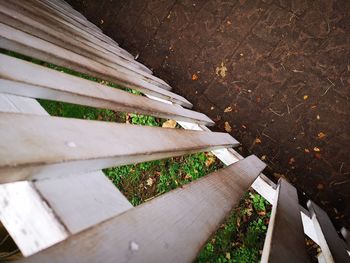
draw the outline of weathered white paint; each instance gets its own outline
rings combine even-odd
[[[61,241],[71,233],[75,233],[132,208],[132,206],[117,188],[116,189],[100,170],[89,174],[75,174],[71,175],[63,174],[52,180],[37,180],[33,183],[27,182],[18,182],[6,184],[0,184],[0,193],[7,193],[7,196],[0,195],[0,204],[4,204],[6,199],[10,196],[16,195],[20,191],[20,199],[26,201],[19,204],[18,206],[18,202],[10,202],[5,210],[0,207],[1,215],[0,220],[19,248],[23,255],[29,256],[37,252]],[[40,115],[49,115],[37,101],[33,99],[0,93],[0,112],[17,112]],[[31,205],[27,208],[35,207],[28,213],[24,213],[23,208],[28,203]],[[67,142],[67,146],[74,147],[73,142]],[[35,241],[39,241],[39,246],[35,245]],[[33,220],[37,224],[31,224]],[[4,221],[9,222],[9,224],[4,223]],[[27,232],[27,236],[22,234]]]
[[[262,196],[271,204],[273,204],[276,191],[276,186],[274,182],[273,182],[264,175],[260,174],[254,182],[251,187]],[[226,165],[232,164],[238,161],[243,158],[238,152],[231,148],[224,148],[211,151],[215,156]],[[319,243],[312,220],[309,215],[306,215],[307,211],[300,206],[303,226],[305,234],[311,238],[316,244],[320,244]],[[206,131],[210,130],[207,127],[193,123],[184,122],[180,121],[179,125],[185,129],[195,130],[200,131]],[[154,96],[146,95],[150,98],[168,104],[172,104],[172,102]]]
[[[68,237],[68,233],[59,222],[51,210],[42,199],[38,193],[34,188],[31,182],[25,181],[0,185],[0,219],[5,228],[6,228],[24,256],[28,256],[46,248],[63,240]]]

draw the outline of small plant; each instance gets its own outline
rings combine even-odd
[[[143,115],[137,114],[129,114],[130,118],[130,123],[133,124],[137,125],[152,126],[161,126],[161,124],[157,121],[155,117]]]
[[[222,167],[221,163],[210,153],[198,153],[179,157],[111,168],[103,170],[106,175],[130,201],[133,206],[137,206],[151,198],[169,191],[197,179]],[[197,262],[259,262],[261,251],[270,215],[268,211],[270,207],[264,199],[256,193],[250,192],[242,201],[216,233],[203,248],[197,258]],[[138,114],[118,113],[111,110],[101,109],[45,100],[39,100],[40,104],[47,110],[50,115],[91,120],[126,122],[137,125],[157,126],[161,127],[164,120],[157,118]],[[129,88],[125,88],[105,80],[66,68],[55,65],[13,52],[1,49],[0,52],[12,56],[59,71],[115,88],[120,89],[142,97],[142,93]]]
[[[204,247],[198,255],[197,262],[214,262],[218,263],[225,262],[244,263],[259,262],[261,256],[260,252],[263,246],[264,241],[270,214],[266,209],[270,210],[270,206],[264,198],[251,190],[241,201],[238,207],[232,211],[231,215],[227,218],[226,222],[222,225]]]

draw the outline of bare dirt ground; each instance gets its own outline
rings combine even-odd
[[[164,79],[172,86],[174,91],[190,100],[194,105],[194,109],[203,112],[216,121],[216,130],[227,130],[242,143],[241,151],[245,154],[254,153],[268,163],[268,175],[272,178],[286,177],[302,192],[325,208],[336,224],[350,227],[350,133],[350,1],[318,0],[309,1],[295,0],[242,0],[238,1],[232,0],[158,0],[149,1],[137,0],[104,0],[98,1],[68,0],[74,7],[103,29],[106,34],[116,39],[122,47],[139,56],[139,60],[154,70],[154,74]]]

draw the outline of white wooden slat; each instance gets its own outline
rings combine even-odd
[[[8,182],[25,179],[31,176],[51,176],[64,173],[88,172],[114,166],[154,160],[225,147],[237,146],[238,142],[229,135],[224,133],[213,133],[161,128],[83,120],[9,113],[0,113],[0,182]],[[46,151],[48,146],[51,151]]]
[[[69,238],[65,241],[20,262],[34,262],[38,263],[45,262],[107,262],[190,262],[195,259],[199,251],[206,241],[232,209],[236,205],[243,194],[265,166],[256,156],[251,156],[245,159],[189,184],[149,201],[97,226]]]
[[[28,113],[42,115],[48,115],[46,111],[42,108],[38,102],[32,99],[24,97],[17,96],[6,94],[0,93],[0,112],[13,112]]]
[[[100,59],[100,62],[105,60],[105,64],[111,67],[119,65],[118,64],[130,70],[131,69],[143,75],[153,82],[163,86],[165,88],[170,89],[169,85],[155,76],[151,75],[149,71],[145,66],[134,60],[128,59],[118,54],[111,53],[109,49],[108,50],[97,47],[95,43],[82,38],[73,30],[68,30],[64,27],[58,25],[53,20],[48,20],[43,16],[38,16],[37,10],[31,10],[33,7],[26,2],[21,1],[17,2],[13,1],[9,2],[0,0],[1,8],[1,22],[8,25],[56,44],[64,48],[69,49],[79,54],[88,56],[93,59]]]
[[[32,10],[38,13],[38,15],[45,17],[49,21],[57,21],[57,26],[61,26],[68,30],[71,29],[77,35],[83,37],[86,41],[90,41],[96,44],[96,48],[100,47],[100,51],[105,50],[124,57],[126,59],[133,60],[133,57],[126,51],[115,45],[110,45],[103,41],[98,39],[97,37],[88,32],[86,32],[86,28],[82,29],[74,21],[70,20],[68,21],[64,19],[59,17],[56,15],[51,13],[46,8],[42,6],[38,6],[38,2],[28,0],[25,2],[15,0],[11,0],[20,6],[17,7],[22,8],[25,6],[25,3],[29,3]],[[0,2],[4,2],[4,0],[1,0]]]
[[[96,33],[101,37],[102,37],[102,40],[109,44],[118,46],[118,43],[108,36],[104,34],[103,33],[101,29],[94,24],[89,21],[81,14],[75,10],[71,7],[66,5],[61,5],[56,1],[38,0],[43,3],[44,3],[52,8],[52,10],[55,10],[55,13],[60,13],[64,12],[65,14],[66,15],[75,20],[84,26],[88,28]]]
[[[89,21],[81,14],[72,8],[67,8],[67,5],[63,5],[55,1],[40,0],[36,0],[36,2],[39,2],[47,7],[49,7],[52,12],[52,13],[59,14],[63,14],[71,19],[72,19],[79,24],[84,28],[88,29],[95,34],[99,36],[101,40],[111,44],[114,45],[119,45],[117,43],[107,36],[103,34],[102,30],[94,24]]]
[[[322,253],[322,260],[328,263],[339,262],[350,262],[350,257],[347,251],[347,248],[345,243],[339,236],[334,226],[328,216],[326,212],[324,211],[317,205],[311,201],[308,201],[307,205],[310,211],[317,235],[318,235],[319,245],[321,249]]]
[[[34,181],[35,187],[52,209],[66,227],[70,234],[75,234],[92,226],[124,212],[133,207],[125,197],[116,188],[111,182],[101,171],[82,174],[74,174],[62,176],[58,176],[54,178]]]
[[[121,73],[114,69],[64,49],[48,42],[25,33],[16,29],[0,23],[0,47],[40,59],[55,64],[65,67],[74,69],[78,71],[110,81],[123,86],[138,90],[146,94],[150,94],[156,96],[169,99],[177,104],[183,105],[190,108],[192,104],[182,97],[178,95],[158,87],[141,79],[131,78],[131,77]]]
[[[276,185],[262,173],[254,182],[252,185],[252,188],[265,198],[269,203],[273,204],[276,190]],[[212,151],[213,154],[226,165],[230,165],[244,158],[238,152],[231,148],[225,148]],[[302,219],[304,231],[306,235],[310,237],[316,244],[319,244],[318,238],[316,234],[314,226],[309,214],[302,206],[299,206]],[[183,122],[179,122],[180,127],[181,126],[185,129],[201,131],[206,131],[210,130],[207,127],[193,123]],[[166,104],[172,104],[172,102],[162,99],[153,96],[147,95],[147,97]]]
[[[349,230],[348,230],[344,227],[341,228],[341,233],[348,246],[348,251],[350,251],[350,234]]]
[[[0,92],[28,97],[55,100],[94,107],[101,108],[106,108],[117,111],[137,113],[159,117],[167,119],[184,120],[205,124],[210,126],[215,123],[203,114],[182,108],[175,105],[167,105],[163,103],[152,100],[142,96],[138,96],[115,88],[105,86],[94,82],[70,75],[51,69],[5,55],[0,54]]]
[[[150,74],[146,73],[143,69],[138,69],[139,66],[113,54],[107,54],[99,51],[87,45],[86,42],[77,40],[75,35],[70,34],[66,32],[61,32],[59,28],[55,26],[51,27],[49,22],[33,13],[28,13],[27,10],[18,10],[18,8],[13,2],[6,2],[1,3],[0,16],[0,22],[8,25],[32,35],[53,43],[61,47],[96,61],[109,67],[111,67],[124,73],[138,77],[143,76],[149,82],[162,88],[169,90],[171,87],[160,79]],[[140,76],[134,75],[139,74]]]
[[[121,213],[133,207],[122,194],[105,176],[101,171],[84,174],[62,174],[51,180],[36,180],[32,183],[28,183],[24,188],[22,182],[18,182],[7,184],[0,184],[0,192],[7,193],[0,198],[0,203],[5,203],[5,199],[9,196],[16,195],[20,190],[21,198],[36,206],[30,213],[26,213],[18,203],[9,203],[6,210],[0,209],[3,220],[12,223],[6,225],[6,229],[15,240],[23,255],[28,256],[61,241],[71,233],[76,233]],[[4,94],[0,94],[0,111],[5,112],[20,112],[29,114],[48,115],[36,100],[22,97]],[[30,240],[38,240],[39,246],[38,246]],[[39,224],[30,224],[34,220]],[[24,231],[29,236],[23,236]],[[58,233],[57,229],[64,229]],[[39,197],[42,201],[38,202]]]
[[[297,262],[310,262],[310,259],[307,253],[302,222],[300,213],[298,197],[296,189],[285,180],[280,178],[278,185],[269,223],[264,245],[261,261],[263,263],[288,262],[292,263]]]
[[[28,256],[38,251],[46,248],[67,238],[68,234],[67,232],[57,219],[50,208],[44,203],[40,196],[35,190],[30,182],[24,181],[23,182],[19,182],[0,185],[0,219],[5,228],[7,229],[24,256]]]

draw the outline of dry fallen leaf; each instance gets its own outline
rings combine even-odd
[[[295,164],[295,158],[291,157],[293,158],[290,158],[289,163],[291,166],[294,162]]]
[[[153,179],[152,178],[148,178],[146,182],[146,183],[148,186],[152,186],[153,184]]]
[[[318,138],[320,139],[324,139],[322,138],[326,137],[326,134],[322,132],[320,132],[319,134],[318,132]]]
[[[318,147],[314,147],[313,151],[314,150],[316,152],[320,152],[321,151]]]
[[[266,211],[261,211],[257,212],[259,214],[257,215],[264,216],[266,215]]]
[[[309,153],[311,151],[309,149],[305,148],[304,151],[305,153]]]
[[[205,162],[206,167],[208,167],[212,165],[215,161],[215,157],[211,156],[209,156]]]
[[[198,80],[198,75],[194,74],[193,73],[192,78],[193,81]]]
[[[216,72],[215,70],[216,75],[221,76],[223,79],[226,75],[227,69],[226,65],[225,67],[222,61],[221,65],[222,66],[216,67]]]
[[[225,126],[224,127],[226,132],[231,132],[232,130],[232,129],[229,123],[227,122],[225,122]]]
[[[304,95],[303,98],[305,100],[309,99],[308,98],[308,95]]]
[[[192,176],[188,174],[186,174],[184,178],[185,179],[192,179]]]
[[[261,139],[257,138],[255,140],[255,144],[261,144],[262,143]]]
[[[177,123],[175,120],[167,120],[167,121],[163,123],[162,127],[165,128],[175,128]]]
[[[225,108],[224,112],[227,113],[228,112],[232,112],[232,107],[228,107],[226,108]]]

